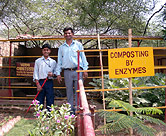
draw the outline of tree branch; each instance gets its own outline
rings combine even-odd
[[[166,2],[158,11],[154,12],[148,20],[145,27],[144,31],[143,36],[145,35],[149,24],[152,18],[163,9],[166,4]],[[142,41],[141,39],[140,43],[140,45]]]

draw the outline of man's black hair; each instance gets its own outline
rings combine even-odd
[[[63,31],[65,34],[65,31],[71,30],[71,31],[74,35],[74,32],[72,28],[70,27],[65,27]]]
[[[47,43],[43,45],[42,48],[42,49],[47,48],[51,49],[51,46]]]

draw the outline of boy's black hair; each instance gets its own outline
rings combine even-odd
[[[42,48],[42,49],[47,48],[51,49],[51,46],[47,43],[43,45]]]

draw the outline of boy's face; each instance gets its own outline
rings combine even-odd
[[[42,51],[42,53],[44,57],[48,57],[51,52],[52,51],[48,48],[43,48]]]

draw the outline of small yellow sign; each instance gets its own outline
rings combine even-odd
[[[154,63],[153,52],[153,48],[151,47],[133,47],[131,48],[127,48],[113,49],[109,49],[108,52],[108,57],[109,73],[109,77],[112,78],[122,78],[137,77],[150,76],[154,76]]]
[[[28,77],[33,76],[34,67],[34,63],[16,63],[16,67],[17,65],[16,70],[16,76],[24,76]]]

